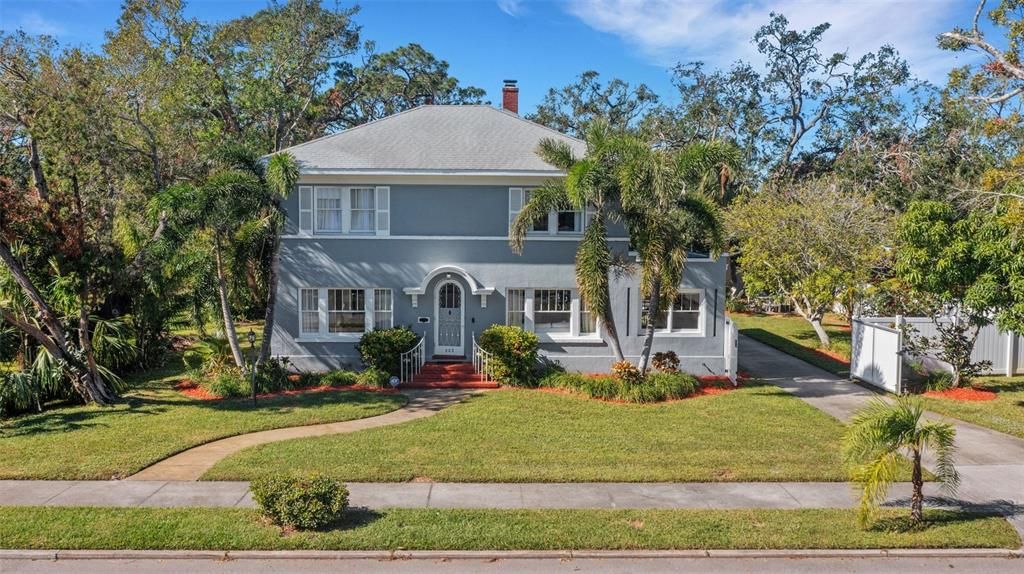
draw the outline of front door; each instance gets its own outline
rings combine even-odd
[[[461,286],[455,281],[444,281],[438,285],[436,296],[435,346],[434,355],[464,355],[464,347],[463,334],[464,330],[463,293]]]

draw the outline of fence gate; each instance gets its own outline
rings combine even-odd
[[[725,365],[726,373],[732,383],[736,385],[738,373],[738,330],[731,319],[726,318],[725,322],[724,337],[724,343],[725,347],[724,351]]]
[[[851,377],[896,394],[901,394],[903,390],[902,378],[903,358],[901,352],[903,347],[902,330],[854,318],[852,329],[851,368]]]

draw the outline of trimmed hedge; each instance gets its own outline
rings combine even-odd
[[[493,325],[482,332],[479,341],[479,346],[494,356],[490,366],[491,376],[501,384],[517,386],[535,386],[534,372],[538,365],[539,340],[535,334],[515,326]]]
[[[605,400],[617,400],[634,403],[648,403],[685,398],[694,394],[698,387],[698,381],[691,375],[679,373],[651,373],[641,383],[627,384],[610,375],[602,375],[596,376],[570,372],[555,372],[549,374],[540,380],[540,387],[564,389],[579,393],[590,398]]]
[[[339,481],[315,473],[303,476],[273,476],[256,479],[250,485],[253,498],[264,516],[281,526],[303,529],[319,529],[340,522],[348,505],[348,492],[346,487]]]
[[[400,362],[401,354],[408,351],[417,343],[418,337],[413,331],[406,327],[396,327],[387,329],[378,329],[366,332],[360,339],[357,349],[365,366],[369,368],[376,368],[390,375],[400,376]]]

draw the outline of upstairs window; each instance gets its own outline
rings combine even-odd
[[[583,233],[585,225],[585,217],[583,212],[574,210],[558,211],[553,210],[535,220],[530,228],[530,235],[570,235]],[[524,206],[530,202],[533,189],[509,188],[509,221],[510,227]]]
[[[298,195],[298,218],[299,232],[303,234],[367,234],[388,235],[390,231],[390,188],[385,186],[358,186],[352,187],[330,186],[299,186]]]

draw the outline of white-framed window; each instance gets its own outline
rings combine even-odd
[[[585,302],[581,296],[579,299],[579,334],[582,336],[593,335],[597,333],[597,319],[594,313],[588,310]]]
[[[352,232],[375,232],[376,213],[375,190],[373,187],[354,187],[349,189],[350,201],[350,223],[349,230]]]
[[[298,208],[299,232],[303,234],[365,234],[390,235],[390,186],[357,186],[303,185],[299,187]]]
[[[366,322],[365,289],[338,288],[327,290],[328,298],[327,312],[328,316],[328,333],[363,333],[366,328]]]
[[[317,289],[312,289],[304,288],[299,290],[300,296],[300,334],[315,334],[320,332],[320,323],[319,294]]]
[[[393,327],[393,322],[392,289],[378,288],[373,290],[374,308],[374,329],[385,329]]]
[[[344,196],[342,188],[338,187],[317,186],[315,190],[316,204],[316,231],[323,233],[343,233],[343,202]]]
[[[533,298],[534,326],[536,332],[567,335],[571,334],[572,308],[572,291],[567,289],[535,289]]]
[[[525,307],[526,289],[508,289],[506,292],[506,325],[513,326],[524,327],[526,314]]]
[[[657,313],[654,319],[654,326],[657,331],[670,332],[689,332],[694,333],[701,332],[703,307],[701,290],[681,290],[665,311]],[[647,298],[641,298],[640,329],[646,329],[651,315],[649,311]]]
[[[587,218],[583,211],[570,210],[562,211],[551,210],[546,216],[541,217],[534,221],[528,234],[535,235],[550,235],[581,234],[584,230]],[[510,227],[524,205],[529,203],[533,190],[528,188],[509,188],[509,223]]]

